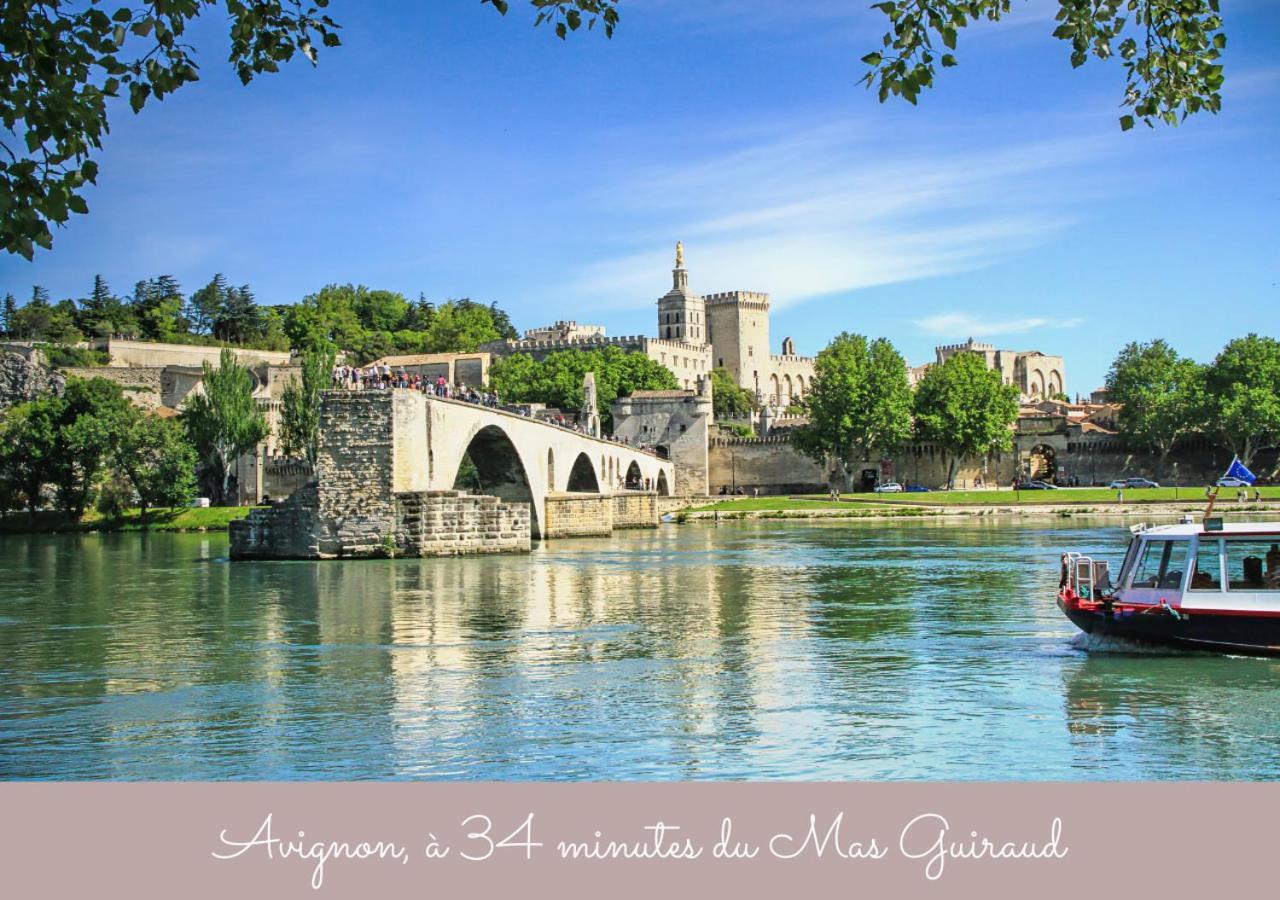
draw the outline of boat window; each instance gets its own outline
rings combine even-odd
[[[1229,591],[1262,591],[1280,590],[1280,541],[1264,540],[1226,540],[1226,567]]]
[[[1135,566],[1131,588],[1155,588],[1176,589],[1180,587],[1185,569],[1188,547],[1188,541],[1172,541],[1150,540],[1145,542]]]
[[[1200,538],[1195,563],[1195,569],[1189,588],[1193,590],[1218,591],[1222,590],[1221,565],[1221,541],[1216,539],[1208,539]]]

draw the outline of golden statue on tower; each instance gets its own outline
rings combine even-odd
[[[683,268],[684,266],[683,246],[681,241],[677,241],[676,247],[675,266],[677,268]]]

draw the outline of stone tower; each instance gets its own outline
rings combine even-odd
[[[658,301],[658,339],[671,340],[689,344],[701,345],[707,343],[705,308],[702,298],[691,292],[688,287],[688,274],[684,264],[682,243],[677,242],[675,265],[673,272],[673,288]]]
[[[584,375],[583,388],[583,403],[579,415],[579,421],[586,433],[593,437],[600,437],[602,433],[601,419],[599,414],[596,382],[594,372],[589,372]]]
[[[767,393],[773,366],[769,349],[769,294],[741,290],[707,295],[704,299],[708,325],[707,339],[712,345],[712,367],[727,369],[739,386],[762,395]]]

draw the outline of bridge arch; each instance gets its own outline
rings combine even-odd
[[[548,448],[547,455],[547,469],[546,476],[548,488],[555,491],[555,479],[554,452],[553,448]]]
[[[566,491],[571,492],[601,493],[600,485],[594,468],[589,457],[585,452],[580,452],[576,458],[568,476]]]
[[[665,471],[660,469],[658,473],[656,485],[656,493],[660,496],[669,496],[670,492]]]
[[[637,462],[633,460],[628,467],[626,472],[624,485],[625,489],[632,490],[642,489],[644,486],[641,470]]]
[[[468,441],[455,469],[454,488],[472,490],[499,497],[502,501],[527,503],[530,508],[531,536],[537,540],[541,537],[540,500],[545,491],[536,490],[530,479],[530,471],[537,472],[537,467],[527,466],[515,444],[501,427],[491,424],[476,429]],[[548,464],[552,462],[551,450],[548,450]]]

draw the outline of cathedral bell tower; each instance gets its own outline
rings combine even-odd
[[[688,288],[688,274],[685,268],[682,242],[676,242],[675,265],[673,272],[673,288],[658,301],[658,339],[701,345],[707,343],[705,308],[702,298],[690,292]]]

